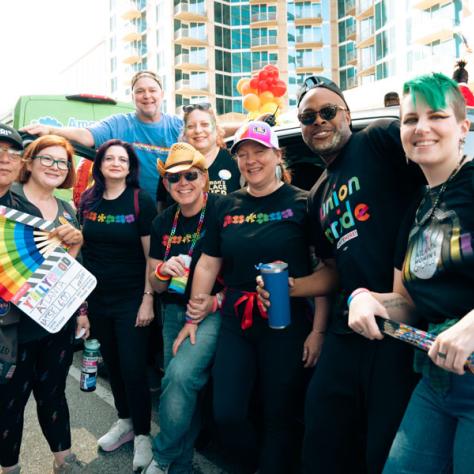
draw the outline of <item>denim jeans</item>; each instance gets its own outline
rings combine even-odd
[[[432,388],[427,378],[423,377],[413,393],[400,427],[396,436],[383,472],[387,474],[421,473],[426,474],[438,473],[473,474],[474,464],[474,375],[468,374],[461,376],[452,374],[450,390],[445,394],[441,394]]]
[[[185,307],[172,304],[167,304],[162,307],[165,375],[162,382],[159,411],[160,431],[154,440],[154,446],[155,460],[162,466],[172,465],[170,472],[187,472],[192,464],[194,442],[199,432],[199,415],[197,407],[197,400],[200,391],[208,381],[211,363],[214,357],[221,320],[219,313],[210,313],[198,327],[196,337],[196,342],[193,346],[188,339],[182,343],[176,355],[172,356],[172,346],[173,342],[185,323]]]

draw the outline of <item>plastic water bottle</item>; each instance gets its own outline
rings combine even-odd
[[[92,339],[84,341],[84,347],[81,366],[80,388],[82,391],[89,392],[95,391],[97,378],[100,342],[96,339]]]

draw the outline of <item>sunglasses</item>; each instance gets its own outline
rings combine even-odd
[[[170,184],[175,184],[179,182],[182,176],[184,177],[186,181],[190,182],[195,181],[198,177],[200,172],[196,171],[186,171],[188,172],[178,173],[166,173],[164,176],[165,180],[166,178]]]
[[[310,111],[299,114],[297,117],[300,123],[306,126],[314,124],[316,120],[318,115],[320,116],[322,120],[327,121],[334,119],[337,114],[338,110],[342,110],[347,111],[347,109],[341,106],[335,105],[329,105],[322,108],[318,111]]]
[[[196,104],[192,104],[184,105],[183,104],[182,109],[184,113],[189,113],[197,109],[198,110],[207,111],[211,108],[211,104],[209,103],[198,103]]]

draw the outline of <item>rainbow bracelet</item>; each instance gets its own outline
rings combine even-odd
[[[171,276],[169,275],[163,275],[160,271],[161,267],[163,266],[164,262],[163,262],[158,265],[157,266],[155,270],[155,277],[159,280],[165,282],[171,279]]]

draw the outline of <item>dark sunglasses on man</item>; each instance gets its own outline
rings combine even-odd
[[[166,173],[164,176],[165,180],[166,178],[170,184],[174,184],[178,183],[181,179],[181,175],[182,176],[184,177],[186,181],[190,182],[195,181],[198,177],[200,172],[196,171],[185,171],[187,172],[177,173]]]
[[[307,111],[300,114],[299,113],[297,117],[300,123],[306,126],[314,124],[316,120],[318,115],[325,121],[329,121],[335,118],[339,110],[348,111],[344,107],[333,104],[325,106],[318,111]]]

